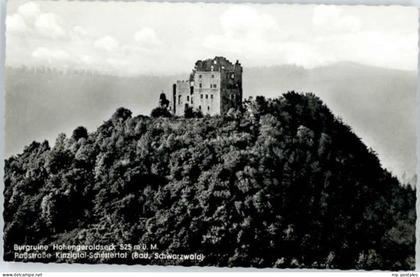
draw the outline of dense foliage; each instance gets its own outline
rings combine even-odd
[[[206,258],[201,262],[139,261],[143,263],[198,265],[276,267],[295,267],[377,269],[414,269],[415,221],[415,191],[409,186],[402,186],[396,178],[382,168],[376,155],[314,95],[290,92],[277,99],[267,100],[262,97],[245,101],[243,111],[231,111],[225,116],[197,118],[132,117],[131,112],[122,107],[94,132],[86,135],[83,128],[78,128],[70,139],[60,133],[54,146],[35,142],[25,148],[23,153],[9,158],[5,166],[5,260],[14,260],[13,244],[61,243],[82,244],[157,243],[160,250],[172,253],[203,253]],[[138,261],[93,260],[85,259],[76,262],[117,262],[134,263]]]

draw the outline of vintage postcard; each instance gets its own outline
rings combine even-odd
[[[5,81],[6,117],[3,197],[4,201],[3,261],[7,262],[100,264],[310,269],[415,270],[416,174],[416,103],[418,44],[418,9],[407,6],[315,5],[145,2],[139,1],[46,1],[15,0],[7,2]]]

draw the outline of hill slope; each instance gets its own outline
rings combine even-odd
[[[294,66],[284,66],[264,68],[252,68],[244,70],[244,86],[248,95],[263,94],[269,97],[277,97],[279,91],[286,92],[290,90],[312,92],[323,100],[335,114],[352,127],[364,143],[375,150],[384,166],[400,177],[405,172],[409,175],[413,175],[416,171],[416,154],[414,150],[416,146],[416,99],[417,77],[416,72],[393,70],[343,62],[328,66],[311,69],[306,69]]]
[[[85,257],[73,259],[64,257],[41,258],[37,261],[100,263],[123,263],[274,267],[386,269],[414,269],[415,221],[415,192],[409,187],[402,187],[397,179],[381,168],[377,158],[346,125],[336,118],[318,98],[310,94],[304,95],[291,92],[274,100],[266,100],[262,97],[246,103],[247,111],[234,112],[225,117],[155,119],[142,116],[132,117],[129,110],[121,108],[94,132],[87,135],[85,128],[77,128],[70,139],[61,134],[52,149],[47,142],[33,143],[20,154],[7,160],[5,170],[5,260],[28,260],[14,257],[13,244],[61,244],[80,245],[103,244],[158,245],[158,250],[145,250],[151,253],[204,254],[204,260],[191,260],[95,258]],[[134,249],[123,249],[128,253],[134,253]]]

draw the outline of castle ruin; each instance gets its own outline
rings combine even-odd
[[[223,57],[216,57],[213,59],[200,60],[195,63],[195,66],[188,80],[177,81],[173,86],[173,95],[171,108],[174,115],[183,116],[186,109],[190,107],[196,111],[200,111],[204,114],[212,115],[225,114],[231,108],[238,108],[242,102],[242,65],[237,60],[235,64]]]

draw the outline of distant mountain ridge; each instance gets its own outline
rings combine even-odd
[[[416,72],[387,69],[344,62],[335,64],[312,69],[291,65],[251,68],[244,67],[243,79],[244,97],[263,95],[267,97],[276,97],[289,90],[315,93],[328,104],[332,111],[350,125],[366,144],[375,150],[386,167],[400,176],[405,172],[409,176],[415,173],[415,118]],[[185,78],[185,73],[166,76],[145,76],[125,77],[69,71],[65,73],[52,70],[37,71],[19,68],[6,68],[6,156],[19,152],[33,140],[41,140],[45,138],[54,141],[57,133],[63,130],[68,133],[79,125],[84,125],[90,130],[95,128],[118,107],[123,106],[130,108],[133,112],[148,115],[157,104],[158,96],[163,90],[170,99],[172,83],[176,80]]]

